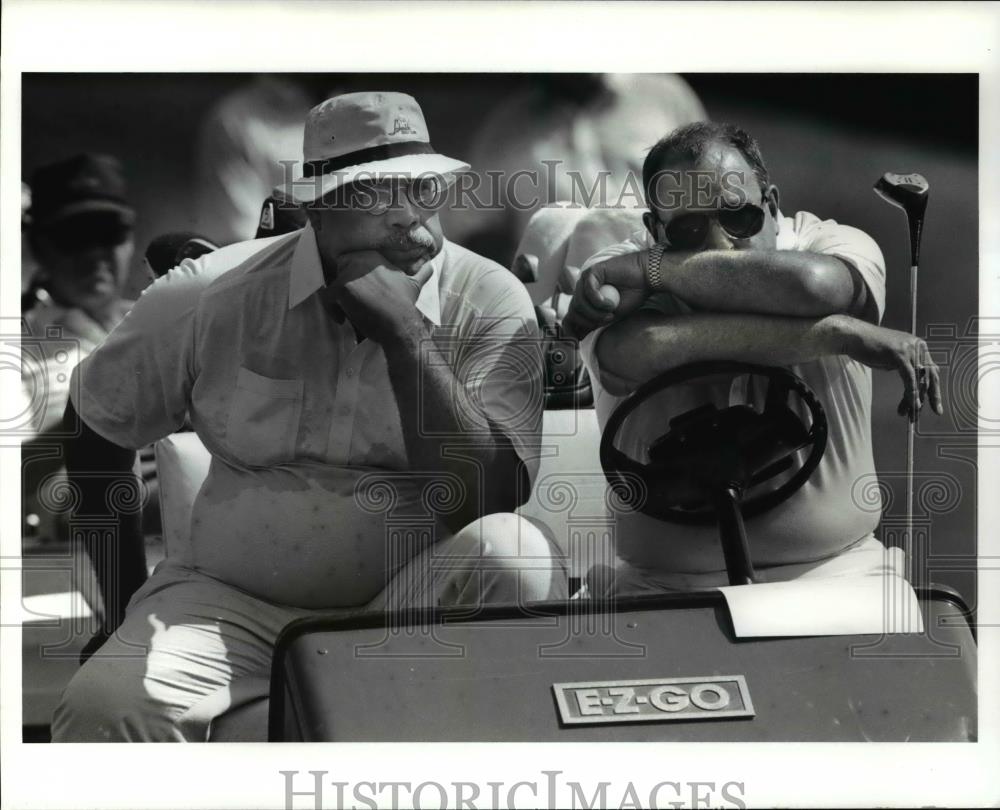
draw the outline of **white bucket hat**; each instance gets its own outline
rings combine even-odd
[[[363,92],[340,95],[326,100],[310,111],[305,122],[302,167],[293,180],[279,187],[285,197],[298,203],[311,202],[359,177],[448,175],[468,170],[469,164],[436,153],[431,145],[423,114],[415,99],[409,95],[395,92]]]

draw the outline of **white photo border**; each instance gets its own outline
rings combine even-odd
[[[0,305],[3,317],[19,317],[20,280],[15,211],[19,210],[21,73],[26,72],[378,71],[383,72],[605,71],[694,72],[971,72],[980,73],[980,314],[1000,314],[1000,185],[988,180],[1000,177],[1000,7],[994,4],[794,3],[412,3],[113,1],[8,0],[3,5],[0,86],[2,96]],[[21,744],[20,631],[3,626],[0,650],[2,756],[4,805],[13,808],[70,808],[284,807],[283,770],[326,770],[328,780],[516,782],[558,769],[563,780],[655,783],[662,780],[746,783],[742,797],[751,806],[979,806],[1000,803],[1000,592],[995,573],[980,571],[978,607],[982,624],[979,642],[979,742],[968,744],[525,744],[109,746]],[[1000,558],[995,527],[1000,524],[998,448],[979,448],[979,555]],[[4,567],[19,554],[19,455],[6,448],[0,452],[0,534]],[[3,613],[19,601],[19,575],[4,571]],[[983,379],[981,406],[1000,400],[996,375]]]

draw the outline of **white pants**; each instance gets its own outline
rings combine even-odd
[[[894,573],[904,576],[903,553],[899,548],[887,548],[870,533],[834,556],[811,562],[755,568],[757,582],[775,582],[799,579],[832,577],[845,575]],[[729,585],[727,571],[692,573],[664,571],[637,567],[619,559],[612,572],[591,571],[587,577],[587,593],[593,596],[607,595],[612,590],[618,596],[711,589]]]
[[[282,629],[292,620],[319,612],[268,603],[197,571],[165,560],[131,600],[125,620],[114,636],[96,652],[68,684],[52,722],[52,741],[75,742],[114,741],[208,741],[214,720],[225,725],[232,738],[265,741],[270,667],[274,643]],[[404,566],[377,598],[363,607],[321,612],[328,615],[437,606],[513,603],[566,597],[566,575],[557,550],[534,524],[513,514],[493,514],[476,521],[451,538],[435,544]]]

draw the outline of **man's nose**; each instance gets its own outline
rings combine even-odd
[[[402,189],[395,197],[392,204],[386,212],[387,224],[394,228],[408,230],[417,225],[421,222],[421,209],[412,201],[411,195]]]
[[[94,245],[82,252],[79,257],[80,264],[92,272],[99,270],[108,269],[112,266],[114,259],[114,250],[113,246],[100,245]]]
[[[705,249],[716,250],[730,250],[735,249],[735,245],[732,239],[720,224],[717,219],[712,219],[710,223],[709,230],[705,244]]]

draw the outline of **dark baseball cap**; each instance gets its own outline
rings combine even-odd
[[[121,163],[112,156],[97,154],[82,154],[35,169],[31,180],[31,205],[30,214],[32,226],[46,227],[81,214],[107,213],[117,215],[122,225],[131,225],[135,218],[134,210],[128,202],[126,185]]]
[[[301,206],[288,198],[279,187],[263,203],[257,229],[254,238],[263,238],[286,234],[301,229],[305,226],[307,217]]]
[[[182,231],[163,234],[153,239],[146,249],[145,260],[153,274],[157,278],[163,275],[186,259],[194,259],[218,249],[217,245],[206,237],[194,232]]]

